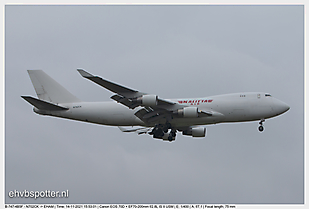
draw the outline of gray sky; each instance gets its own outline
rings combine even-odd
[[[304,8],[300,6],[5,6],[5,198],[6,203],[219,203],[304,203],[304,81],[304,20]],[[155,140],[150,136],[121,133],[117,128],[36,115],[29,104],[22,99],[21,95],[36,95],[26,69],[42,69],[80,99],[86,101],[109,101],[112,93],[81,77],[75,69],[83,68],[93,74],[141,91],[156,94],[163,98],[201,97],[228,93],[258,91],[269,92],[275,97],[287,103],[291,108],[287,113],[264,123],[265,130],[262,134],[257,131],[258,122],[213,125],[207,127],[207,138],[198,139],[177,135],[176,141],[172,143]],[[8,198],[9,190],[30,191],[54,190],[58,191],[69,190],[71,197],[63,199]]]

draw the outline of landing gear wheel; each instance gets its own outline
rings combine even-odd
[[[259,123],[260,127],[259,125],[258,130],[261,132],[263,132],[264,128],[263,126],[263,122],[265,122],[265,119],[261,119],[261,121]]]
[[[164,133],[167,133],[168,132],[168,128],[166,127],[164,127],[163,130]]]
[[[175,137],[176,137],[176,130],[174,130],[172,129],[170,133],[170,136]]]
[[[260,132],[263,132],[264,128],[263,126],[259,126],[258,129]]]
[[[171,143],[174,139],[175,141],[176,134],[176,130],[174,129],[173,128],[170,132],[169,137],[168,135],[168,139]]]
[[[155,138],[162,138],[164,136],[164,132],[163,132],[162,128],[160,128],[157,124],[149,134],[154,136],[152,137]]]
[[[154,136],[158,138],[162,138],[164,135],[164,133],[162,129],[158,129],[158,131],[157,129],[154,135]]]

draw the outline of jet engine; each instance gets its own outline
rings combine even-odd
[[[135,98],[135,102],[137,102],[142,105],[145,106],[156,106],[157,104],[158,96],[154,95],[144,95],[140,97],[136,99]]]
[[[185,107],[181,109],[178,109],[177,111],[178,115],[180,115],[186,118],[194,118],[198,117],[198,108],[196,107]]]
[[[188,135],[194,137],[205,137],[206,133],[206,128],[204,127],[197,127],[195,128],[191,128],[187,130],[183,131],[183,135]]]

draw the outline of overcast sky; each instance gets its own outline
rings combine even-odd
[[[304,6],[12,6],[5,6],[5,199],[6,203],[215,203],[261,204],[304,203],[304,198],[304,35]],[[110,101],[111,92],[81,77],[75,69],[83,68],[93,74],[141,91],[156,94],[163,98],[182,98],[203,97],[228,93],[258,91],[268,92],[291,107],[288,112],[278,117],[266,120],[263,134],[257,130],[258,122],[212,125],[207,127],[207,137],[198,139],[178,134],[176,141],[172,143],[156,140],[147,135],[125,134],[115,127],[103,126],[38,115],[32,111],[32,106],[22,99],[20,95],[36,95],[26,69],[42,69],[80,99],[84,101]],[[69,190],[69,198],[55,199],[8,198],[9,190],[30,191]]]

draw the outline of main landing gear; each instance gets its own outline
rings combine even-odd
[[[169,140],[170,142],[174,140],[175,140],[176,134],[176,129],[173,129],[169,123],[165,123],[167,124],[158,124],[153,128],[151,132],[149,132],[149,134],[154,136],[152,137],[155,138],[166,140]],[[169,129],[171,129],[170,133],[168,134],[167,134]]]
[[[154,138],[161,138],[163,137],[165,132],[164,132],[166,129],[160,125],[155,125],[155,126],[149,134],[152,135],[153,135]]]
[[[259,131],[262,132],[263,132],[264,128],[263,126],[263,122],[265,122],[265,119],[263,119],[259,122],[260,126],[258,128]]]
[[[170,132],[169,137],[168,135],[168,139],[170,142],[174,140],[173,139],[175,140],[176,134],[176,130],[174,129],[173,128]]]

